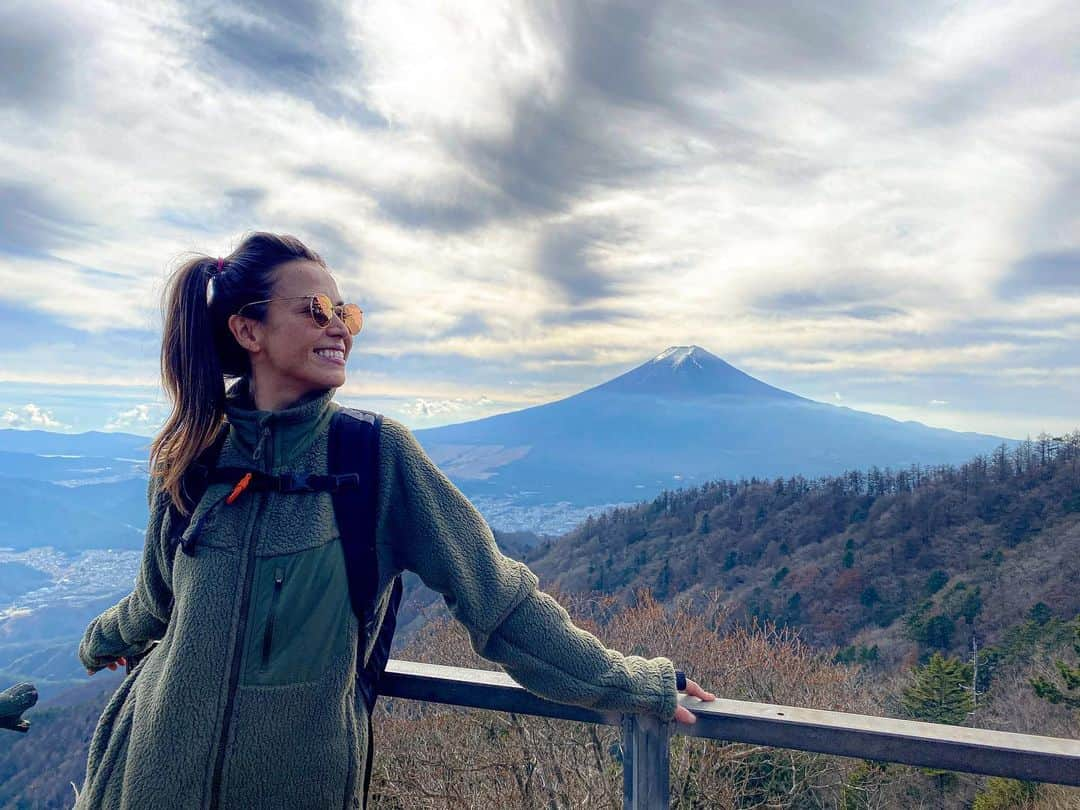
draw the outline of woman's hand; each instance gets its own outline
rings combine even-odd
[[[686,682],[685,694],[699,699],[706,702],[715,700],[715,695],[706,691],[696,682],[688,678]],[[696,717],[691,711],[682,705],[678,705],[673,718],[680,723],[692,724],[696,722]]]
[[[120,657],[113,661],[109,662],[106,666],[109,670],[116,670],[119,665],[126,665],[126,660],[124,657]],[[88,675],[94,675],[98,670],[87,669]],[[688,686],[689,688],[689,681]]]

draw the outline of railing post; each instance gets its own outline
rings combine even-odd
[[[669,749],[670,723],[650,715],[623,715],[622,734],[624,781],[624,810],[666,810],[669,806]]]

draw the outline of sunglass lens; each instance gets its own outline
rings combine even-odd
[[[328,295],[322,294],[312,295],[311,306],[311,315],[317,326],[322,327],[326,327],[331,322],[333,309],[332,303]]]
[[[363,323],[363,312],[356,304],[347,304],[342,307],[341,318],[351,335],[356,335],[361,330]]]

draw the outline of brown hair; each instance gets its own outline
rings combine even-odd
[[[245,235],[238,247],[221,261],[199,254],[179,265],[168,278],[162,300],[163,333],[161,355],[162,384],[173,406],[170,415],[152,443],[150,453],[150,474],[164,479],[160,491],[167,492],[176,508],[186,516],[192,507],[182,489],[182,478],[188,466],[217,436],[225,417],[226,379],[248,376],[251,372],[248,352],[237,343],[228,327],[228,318],[247,303],[273,297],[274,271],[280,264],[299,259],[312,260],[325,267],[323,260],[294,236],[256,232]],[[265,303],[249,307],[244,313],[260,321],[266,315]]]

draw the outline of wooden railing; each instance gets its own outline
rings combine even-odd
[[[608,714],[547,701],[528,692],[503,673],[391,660],[379,692],[384,696],[618,726],[622,728],[624,775],[624,808],[638,810],[669,807],[669,739],[671,734],[757,744],[865,759],[1076,786],[1080,786],[1080,741],[723,699],[708,703],[680,696],[681,703],[695,713],[698,722],[691,725],[663,722],[649,716]]]

